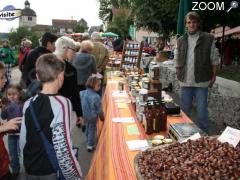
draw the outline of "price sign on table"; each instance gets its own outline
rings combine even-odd
[[[222,134],[218,139],[219,141],[223,143],[226,142],[227,142],[235,147],[237,146],[240,140],[240,130],[229,127],[227,127]]]

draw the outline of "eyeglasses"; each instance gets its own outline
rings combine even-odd
[[[75,52],[77,52],[76,49],[69,47],[67,48],[70,49]]]

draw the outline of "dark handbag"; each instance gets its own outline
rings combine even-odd
[[[33,102],[33,98],[32,98],[29,105],[30,109],[30,110],[34,124],[38,133],[39,133],[43,143],[49,159],[52,166],[57,175],[57,179],[60,180],[66,180],[62,173],[62,172],[59,166],[55,151],[52,144],[51,145],[45,135],[41,129],[37,119],[37,117],[34,111],[32,103]]]

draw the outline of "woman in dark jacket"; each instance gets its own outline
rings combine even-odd
[[[59,94],[68,98],[69,98],[73,106],[73,110],[76,112],[77,116],[77,120],[76,124],[83,122],[82,115],[81,101],[80,98],[77,83],[77,72],[75,68],[71,65],[69,61],[70,61],[74,58],[76,51],[75,43],[72,39],[65,36],[61,36],[63,37],[58,38],[55,44],[56,48],[55,52],[53,53],[57,55],[58,59],[64,61],[66,65],[65,66],[64,82],[61,89],[59,90]]]
[[[78,90],[81,91],[86,89],[85,85],[87,80],[92,74],[97,74],[96,63],[95,57],[91,54],[92,49],[93,51],[94,44],[89,40],[85,40],[87,41],[83,41],[82,40],[80,53],[77,53],[75,57],[72,62],[72,65],[76,68],[77,72],[78,84]]]

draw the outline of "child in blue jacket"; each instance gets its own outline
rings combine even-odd
[[[101,99],[97,92],[100,88],[101,82],[98,78],[94,76],[90,76],[87,81],[86,84],[87,89],[85,90],[80,92],[82,107],[83,115],[86,125],[87,147],[87,150],[90,152],[94,150],[95,145],[96,125],[98,117],[99,117],[101,121],[104,121],[104,115],[102,110]]]

